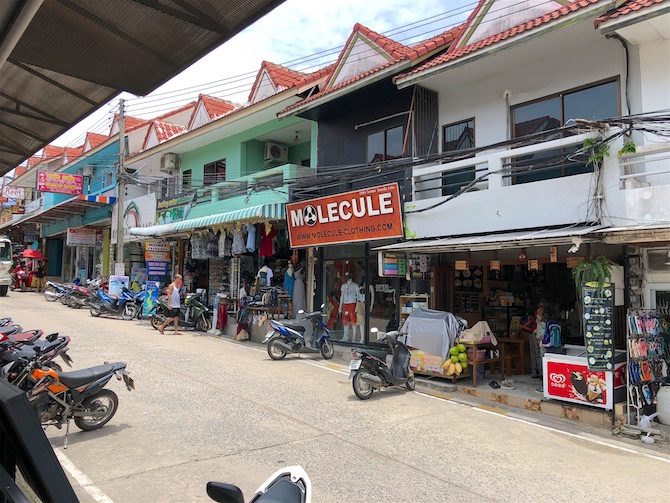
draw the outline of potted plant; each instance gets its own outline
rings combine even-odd
[[[582,294],[582,283],[592,282],[597,284],[597,291],[603,291],[604,283],[611,280],[612,270],[616,264],[604,255],[602,255],[594,259],[586,260],[574,268],[572,272],[578,294],[581,298]]]

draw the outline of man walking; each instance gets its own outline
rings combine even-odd
[[[168,317],[166,320],[158,329],[161,334],[164,334],[164,329],[170,322],[174,321],[174,334],[179,336],[178,325],[181,305],[180,300],[180,290],[182,286],[182,277],[180,274],[176,274],[173,282],[169,286],[166,292],[167,296],[169,310]]]

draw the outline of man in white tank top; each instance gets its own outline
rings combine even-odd
[[[161,334],[164,334],[164,329],[170,322],[174,322],[174,331],[175,335],[179,335],[178,326],[181,305],[180,300],[180,290],[182,286],[182,276],[178,273],[173,281],[169,286],[166,292],[168,299],[169,314],[166,320],[158,329]]]

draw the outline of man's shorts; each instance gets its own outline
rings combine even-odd
[[[172,318],[179,317],[180,313],[180,309],[178,308],[174,308],[176,309],[170,309],[168,312],[168,318]]]
[[[356,306],[355,302],[350,304],[343,304],[342,315],[342,320],[343,324],[356,324]]]

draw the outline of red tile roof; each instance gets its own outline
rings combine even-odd
[[[33,156],[31,156],[27,161],[27,169],[28,169],[34,166],[43,160],[41,157]]]
[[[154,120],[150,122],[150,126],[147,131],[143,143],[142,150],[145,150],[152,130],[155,130],[158,141],[159,144],[164,142],[178,134],[179,134],[187,130],[185,126]]]
[[[257,92],[259,86],[264,74],[267,73],[275,88],[275,92],[287,89],[295,86],[307,77],[307,74],[276,64],[264,60],[260,67],[248,98],[248,101],[252,101],[254,96]]]
[[[558,19],[595,4],[604,0],[578,0],[563,6],[556,10],[541,16],[469,45],[458,47],[456,42],[446,52],[438,56],[410,71],[393,78],[394,82],[400,79],[420,72],[429,69],[434,68],[446,63],[484,49],[499,42],[509,39],[550,23]]]
[[[601,23],[637,12],[645,8],[669,2],[667,0],[627,0],[620,6],[609,11],[595,20],[594,25],[597,28]]]
[[[20,167],[16,167],[14,171],[14,178],[18,178],[28,170],[28,168],[18,166]]]
[[[64,147],[64,152],[67,157],[67,162],[71,162],[78,157],[83,154],[83,144],[82,146],[71,148],[73,147]]]
[[[88,141],[91,148],[92,149],[96,147],[107,140],[109,137],[104,135],[91,132],[87,132],[89,133],[86,133],[86,138]]]
[[[203,94],[199,94],[199,99],[203,104],[208,114],[210,119],[213,119],[229,112],[236,107],[232,102]]]
[[[54,157],[62,156],[64,152],[63,147],[52,145],[46,145],[43,149],[42,160],[47,159],[56,158]]]
[[[354,28],[336,62],[316,73],[320,73],[318,78],[322,77],[325,70],[330,74],[329,81],[334,78],[336,68],[339,66],[348,51],[351,42],[357,34],[364,36],[384,50],[392,59],[388,62],[329,88],[327,83],[324,87],[325,89],[301,101],[282,110],[280,115],[352,84],[402,61],[408,61],[412,62],[438,50],[445,48],[459,36],[464,28],[463,24],[430,38],[410,46],[405,46],[373,31],[357,23]],[[314,80],[318,79],[310,76]]]

